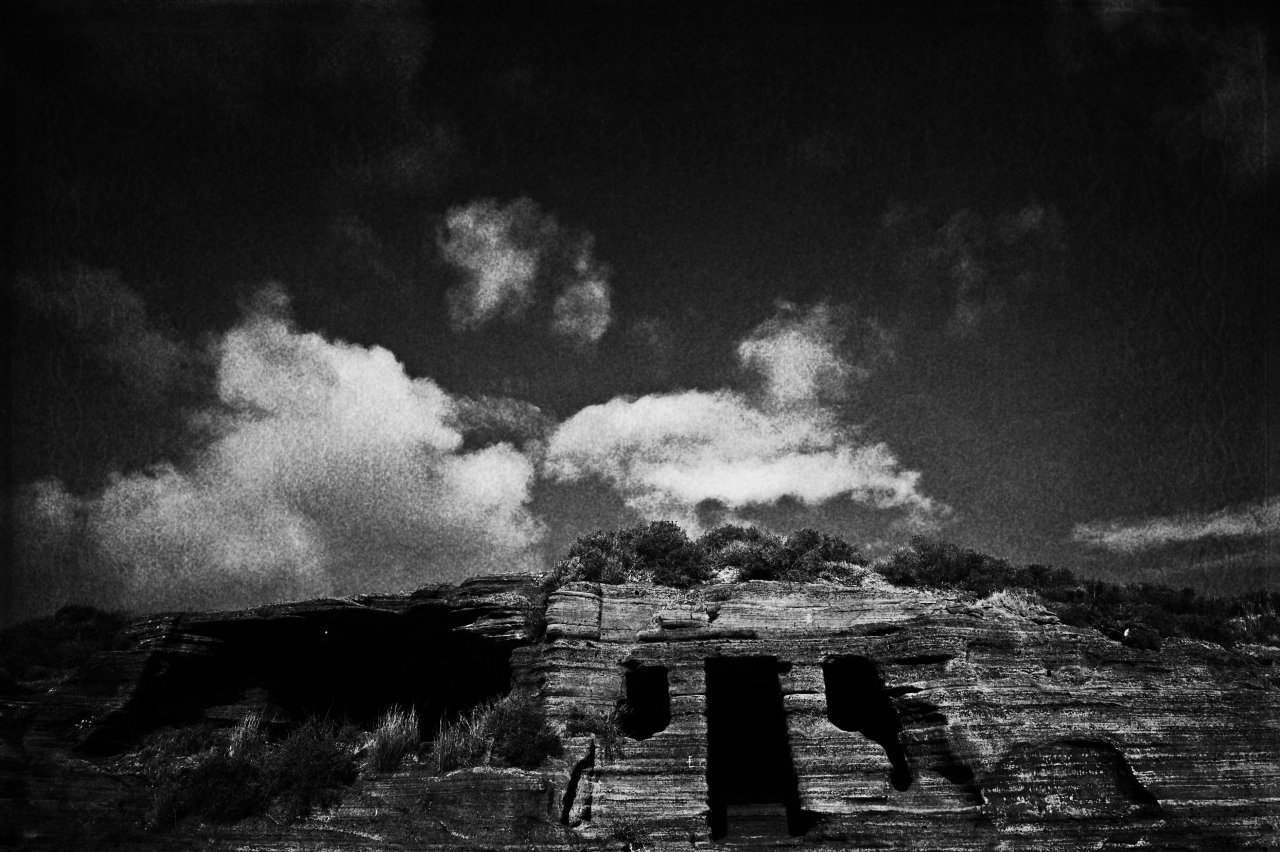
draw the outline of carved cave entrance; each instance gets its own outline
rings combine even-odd
[[[804,832],[796,774],[792,763],[778,674],[788,667],[772,657],[711,658],[705,663],[707,698],[707,776],[712,838],[720,838],[730,834],[776,833],[778,805],[785,809],[787,833],[796,835]]]
[[[618,722],[624,734],[633,739],[644,740],[665,729],[670,724],[670,705],[668,671],[665,667],[653,666],[630,668],[624,675],[625,697],[620,703]]]
[[[836,656],[823,661],[823,667],[828,717],[832,724],[843,730],[860,733],[883,747],[891,765],[890,781],[896,790],[905,791],[912,783],[912,775],[899,736],[902,731],[901,723],[874,663],[867,658],[855,656]]]

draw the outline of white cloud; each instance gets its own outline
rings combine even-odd
[[[473,330],[497,319],[524,320],[544,299],[543,290],[556,291],[551,312],[550,331],[583,344],[596,343],[612,322],[611,293],[607,268],[593,258],[593,242],[589,235],[570,233],[529,198],[520,198],[504,206],[492,198],[449,209],[439,243],[443,257],[466,274],[464,280],[448,293],[450,317],[455,330]]]
[[[543,530],[526,508],[535,471],[529,459],[506,442],[464,452],[453,399],[431,380],[410,378],[388,350],[345,343],[298,331],[280,312],[278,291],[257,300],[259,309],[218,343],[218,391],[225,407],[202,413],[214,423],[214,439],[187,467],[163,466],[144,472],[116,476],[100,494],[71,497],[55,482],[31,490],[22,509],[35,546],[50,552],[50,538],[73,527],[83,533],[99,573],[118,578],[118,592],[130,608],[231,605],[261,602],[265,596],[302,596],[405,587],[503,570],[532,569]]]
[[[837,322],[839,312],[823,303],[804,310],[783,302],[776,315],[753,330],[737,347],[740,364],[763,379],[764,393],[753,397],[732,390],[679,392],[613,400],[581,410],[558,427],[548,444],[544,474],[554,481],[573,482],[596,478],[612,485],[632,509],[644,515],[670,517],[696,528],[698,504],[711,500],[730,510],[775,503],[787,497],[812,507],[840,497],[873,509],[896,510],[910,515],[918,527],[937,520],[947,509],[921,492],[919,472],[903,469],[887,445],[865,440],[858,429],[841,423],[824,401],[843,396],[849,383],[866,379],[871,368],[854,364],[841,353],[854,347],[846,341],[848,323]],[[891,341],[881,327],[869,323],[862,347],[870,360],[891,358]]]
[[[611,321],[611,303],[610,288],[606,281],[598,278],[587,278],[571,284],[556,298],[553,309],[553,331],[571,340],[583,343],[595,343],[604,335]]]
[[[1280,496],[1273,496],[1261,502],[1222,509],[1211,513],[1191,514],[1151,518],[1133,522],[1102,521],[1079,524],[1073,529],[1073,539],[1084,544],[1116,552],[1131,553],[1178,543],[1195,541],[1213,537],[1226,538],[1269,537],[1280,535]]]
[[[766,396],[775,404],[790,405],[843,396],[850,379],[865,379],[866,369],[852,366],[840,353],[846,331],[836,320],[833,310],[825,303],[818,303],[804,312],[788,302],[779,304],[777,315],[758,326],[738,347],[737,354],[743,366],[758,373],[764,379]]]
[[[473,329],[501,316],[518,319],[534,301],[533,288],[539,260],[539,249],[528,241],[530,225],[536,227],[538,216],[537,208],[526,200],[519,200],[504,209],[495,200],[484,200],[448,210],[441,248],[444,258],[467,273],[464,282],[449,291],[450,316],[455,329]]]
[[[700,501],[714,500],[731,509],[776,502],[788,496],[811,506],[842,496],[860,504],[881,509],[902,509],[917,513],[932,513],[942,508],[919,491],[919,473],[901,468],[891,450],[883,444],[861,442],[855,431],[838,425],[830,415],[820,410],[764,411],[736,392],[688,392],[621,399],[583,409],[560,426],[550,441],[545,473],[554,480],[575,481],[596,477],[611,483],[635,511],[672,517],[696,527],[695,510]]]

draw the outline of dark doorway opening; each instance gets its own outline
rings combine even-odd
[[[708,748],[707,775],[712,838],[768,831],[768,806],[785,808],[787,834],[800,835],[808,828],[800,806],[796,774],[793,768],[778,675],[786,668],[773,657],[713,658],[706,661]]]
[[[877,669],[871,659],[855,656],[838,656],[824,661],[823,665],[828,719],[837,727],[847,731],[860,733],[883,747],[891,765],[890,781],[895,789],[902,791],[907,790],[913,780],[905,751],[900,743],[901,722]]]
[[[665,729],[670,724],[670,704],[668,674],[666,667],[647,666],[627,670],[625,674],[625,697],[620,704],[618,719],[619,726],[626,736],[639,740],[646,739]]]

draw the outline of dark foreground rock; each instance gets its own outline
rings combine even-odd
[[[454,849],[752,847],[787,845],[818,849],[1280,849],[1280,675],[1275,648],[1234,649],[1176,638],[1153,650],[1125,646],[1005,595],[974,603],[934,592],[896,588],[870,572],[852,585],[759,582],[678,590],[655,586],[571,584],[543,600],[532,577],[501,577],[402,595],[272,606],[245,612],[157,616],[133,623],[129,648],[98,657],[75,673],[5,698],[0,763],[0,849]],[[293,824],[278,824],[267,813],[222,826],[186,821],[163,832],[143,827],[150,787],[123,759],[150,731],[201,720],[227,725],[265,707],[282,720],[327,713],[367,725],[390,704],[415,704],[429,733],[436,721],[512,686],[538,694],[565,751],[534,770],[484,765],[435,775],[427,758],[386,775],[363,771],[338,804]]]

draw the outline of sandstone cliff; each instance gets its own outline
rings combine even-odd
[[[340,849],[743,847],[784,844],[820,849],[1267,849],[1280,847],[1280,677],[1276,649],[1169,640],[1160,650],[1138,650],[1057,621],[1052,613],[896,587],[869,571],[848,584],[759,582],[704,586],[686,591],[648,585],[569,584],[543,599],[532,577],[492,578],[405,595],[283,605],[239,613],[170,615],[135,622],[130,649],[97,658],[72,677],[5,702],[1,836],[11,848]],[[512,686],[537,693],[566,751],[534,771],[484,765],[435,776],[425,762],[357,780],[339,805],[291,826],[256,817],[227,826],[182,825],[167,833],[142,830],[140,816],[146,787],[119,760],[149,729],[202,718],[228,722],[269,704],[285,718],[325,712],[363,720],[392,703],[414,703],[429,722]],[[577,734],[574,719],[612,717],[624,735]]]

